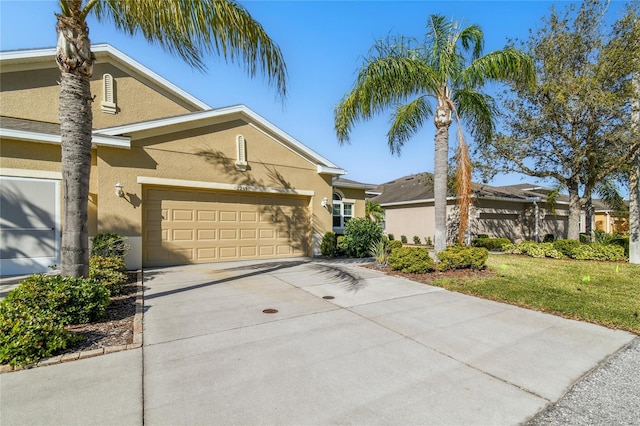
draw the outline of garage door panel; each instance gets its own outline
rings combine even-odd
[[[175,210],[172,210],[172,215],[173,221],[186,221],[193,222],[194,218],[194,214],[193,210],[192,210],[173,209]]]
[[[245,259],[280,257],[306,254],[309,232],[308,197],[280,196],[257,196],[249,194],[232,194],[194,189],[193,191],[151,187],[145,188],[143,205],[144,229],[144,265],[150,266]],[[292,219],[300,222],[296,228],[296,232],[288,232]]]
[[[197,213],[197,220],[200,222],[216,222],[217,220],[217,212],[214,210],[198,210]]]

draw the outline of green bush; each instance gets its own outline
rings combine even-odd
[[[573,257],[572,254],[576,248],[580,247],[581,243],[577,240],[565,239],[560,239],[553,242],[554,248],[560,252],[564,255],[568,257]]]
[[[425,245],[430,246],[432,246],[432,241],[431,237],[427,237],[429,236],[425,237],[424,242],[425,240]]]
[[[483,239],[489,238],[489,235],[487,234],[478,234],[477,237],[478,239],[482,239],[485,238]]]
[[[365,218],[355,218],[348,221],[344,228],[344,239],[346,254],[351,257],[361,258],[369,256],[369,250],[373,242],[378,241],[382,238],[382,228],[377,224]]]
[[[404,244],[408,243],[406,242],[408,241],[406,236],[405,235],[401,235],[401,242]]]
[[[558,259],[566,256],[554,246],[554,243],[537,243],[534,241],[525,241],[516,245],[508,244],[503,245],[503,252],[514,254],[524,254],[536,258],[542,258],[549,257]]]
[[[96,320],[104,315],[106,307],[110,303],[108,290],[104,285],[96,281],[89,279],[58,276],[47,276],[42,275],[33,275],[22,281],[19,286],[9,292],[5,300],[9,303],[22,305],[31,310],[42,310],[50,313],[56,317],[62,325],[79,324],[90,322]]]
[[[477,247],[483,247],[491,251],[502,251],[505,244],[511,243],[510,239],[504,238],[477,238],[472,241],[472,246]]]
[[[572,258],[579,260],[590,260],[613,261],[625,260],[626,258],[623,247],[613,244],[583,244],[575,249],[572,254]]]
[[[388,234],[388,238],[390,241],[394,241],[395,239],[394,234],[390,234],[392,233]]]
[[[416,245],[420,245],[421,243],[421,241],[419,237],[418,236],[414,236],[413,239],[414,244]]]
[[[434,261],[429,255],[429,249],[422,247],[401,247],[393,250],[389,256],[388,259],[389,266],[394,270],[399,270],[405,273],[426,273],[434,270]]]
[[[388,244],[389,248],[390,253],[391,252],[396,249],[399,248],[403,247],[403,245],[401,241],[397,240],[390,240]]]
[[[338,235],[337,237],[337,241],[336,256],[346,256],[347,254],[347,247],[344,236],[342,235]]]
[[[327,256],[335,256],[337,251],[337,235],[333,232],[329,231],[324,234],[321,244],[320,248],[322,255]]]
[[[437,266],[439,270],[443,271],[455,269],[464,269],[468,268],[476,270],[483,270],[486,266],[486,261],[488,258],[488,250],[483,247],[476,247],[454,246],[446,249],[438,254],[439,262]]]
[[[67,331],[54,313],[34,306],[30,306],[7,299],[0,301],[0,364],[21,365],[35,363],[41,358],[51,356],[64,349],[78,338]]]
[[[126,265],[123,259],[118,257],[110,257],[94,256],[89,259],[89,278],[96,280],[106,286],[112,296],[121,294],[124,286],[128,279]]]
[[[554,234],[545,234],[543,238],[543,242],[546,243],[552,243],[555,241],[555,237]]]
[[[114,233],[100,233],[92,238],[91,256],[116,257],[124,258],[130,248],[130,245],[126,244],[123,237]]]
[[[630,237],[628,236],[617,236],[610,241],[610,245],[611,244],[617,245],[623,247],[625,257],[629,258],[629,253]]]

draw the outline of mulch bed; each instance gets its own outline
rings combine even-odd
[[[67,348],[63,353],[70,353],[93,350],[107,347],[125,345],[133,343],[134,318],[136,311],[137,273],[129,273],[129,278],[128,283],[124,286],[122,294],[111,298],[111,303],[106,309],[105,316],[98,321],[90,323],[75,325],[67,327],[68,330],[76,334],[83,336],[84,340],[79,342],[74,345]]]
[[[362,266],[382,272],[388,275],[401,277],[422,283],[431,285],[434,280],[442,278],[464,279],[465,278],[488,278],[496,274],[486,269],[481,271],[468,269],[462,269],[446,271],[435,271],[433,272],[420,274],[416,273],[404,273],[400,271],[392,270],[389,266],[381,267],[373,263],[361,265]]]

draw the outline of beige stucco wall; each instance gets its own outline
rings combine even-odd
[[[392,234],[396,240],[400,240],[402,235],[406,236],[409,243],[413,242],[413,236],[418,236],[424,242],[425,237],[429,237],[433,240],[435,233],[435,220],[433,203],[427,204],[416,204],[409,208],[405,207],[385,207],[385,222],[386,226],[385,231],[387,234]]]
[[[187,113],[194,110],[159,93],[149,86],[109,64],[96,64],[91,82],[91,92],[95,97],[93,104],[93,127],[97,129]],[[11,117],[54,123],[59,123],[58,101],[60,73],[57,68],[14,72],[3,72],[0,81],[0,115]],[[118,110],[116,114],[109,114],[102,111],[101,104],[103,97],[102,78],[106,72],[114,77],[115,98]]]
[[[237,185],[244,187],[283,188],[315,192],[311,198],[312,234],[322,234],[331,228],[331,213],[321,206],[322,197],[331,198],[331,177],[318,174],[315,165],[273,139],[255,127],[240,120],[139,140],[133,140],[131,151],[104,147],[98,148],[98,190],[99,198],[98,221],[98,232],[115,232],[131,237],[140,237],[142,232],[142,221],[143,185],[138,183],[138,176]],[[239,134],[245,136],[248,167],[247,171],[236,171],[236,138]],[[114,195],[114,186],[118,181],[123,185],[126,196],[120,199]],[[363,204],[364,192],[360,191]],[[364,203],[361,208],[364,215]]]

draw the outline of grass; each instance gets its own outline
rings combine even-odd
[[[443,278],[434,280],[432,284],[447,289],[550,313],[568,318],[600,324],[607,327],[626,330],[640,335],[640,265],[623,263],[545,259],[540,259],[516,255],[490,255],[486,266],[496,274],[488,278]]]

